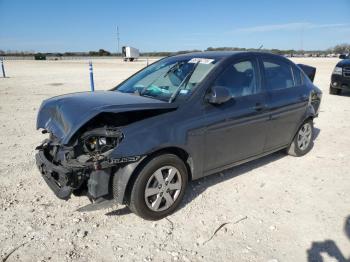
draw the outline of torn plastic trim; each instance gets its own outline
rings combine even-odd
[[[142,157],[140,156],[130,156],[132,157],[127,157],[115,158],[109,159],[108,163],[109,162],[111,164],[118,164],[125,163],[136,162]]]

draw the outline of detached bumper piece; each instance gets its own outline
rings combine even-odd
[[[45,181],[58,198],[65,200],[69,199],[74,189],[70,184],[69,177],[73,174],[69,170],[61,166],[57,166],[52,163],[45,157],[44,153],[41,149],[36,155],[36,164],[43,177]]]

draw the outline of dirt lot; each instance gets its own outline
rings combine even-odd
[[[42,100],[60,94],[78,91],[89,90],[88,61],[7,61],[6,66],[8,78],[0,80],[0,255],[3,259],[13,251],[6,261],[109,261],[113,260],[140,261],[307,261],[309,252],[315,254],[322,250],[339,250],[346,259],[350,257],[350,143],[350,95],[332,96],[328,94],[330,76],[337,59],[310,58],[295,60],[317,67],[316,83],[324,92],[320,116],[315,122],[316,134],[314,149],[306,157],[296,158],[279,153],[191,183],[181,209],[166,219],[156,222],[145,221],[132,214],[124,207],[88,213],[79,213],[74,210],[88,203],[87,198],[74,198],[67,202],[58,200],[43,181],[34,163],[34,149],[42,139],[41,133],[35,130],[36,114]],[[108,60],[94,60],[94,67],[96,89],[109,89],[145,65],[145,61],[130,63]],[[214,231],[227,222],[214,236]],[[331,257],[323,253],[323,257],[330,261]]]

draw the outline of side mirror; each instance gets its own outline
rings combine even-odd
[[[212,104],[222,104],[228,101],[232,98],[230,91],[226,87],[222,86],[215,86],[211,88],[211,92],[207,95],[207,101]]]
[[[339,54],[339,59],[346,59],[347,58],[345,54],[341,54],[340,56]]]

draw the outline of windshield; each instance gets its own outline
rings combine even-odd
[[[116,87],[115,91],[149,97],[169,102],[172,102],[176,99],[187,97],[194,91],[197,86],[211,70],[217,61],[213,59],[198,58],[169,57],[156,62],[133,76],[122,84]]]

